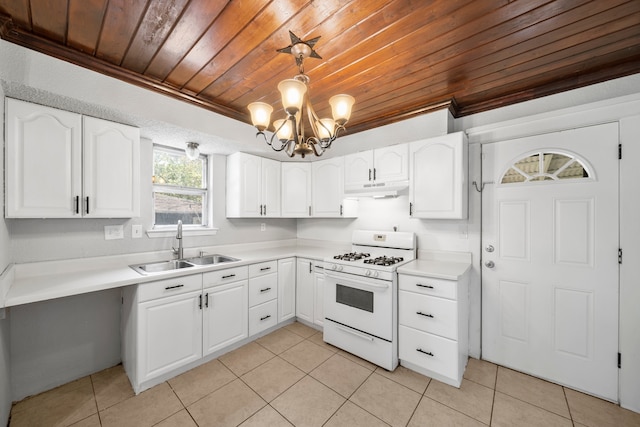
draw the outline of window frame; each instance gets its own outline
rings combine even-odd
[[[156,202],[155,198],[157,193],[169,193],[202,196],[202,224],[183,224],[183,232],[190,234],[191,231],[203,231],[208,235],[207,231],[215,233],[216,229],[211,226],[212,220],[212,204],[211,191],[212,183],[210,179],[210,156],[201,153],[199,157],[203,162],[202,180],[203,184],[203,188],[190,187],[158,184],[152,182],[151,201],[151,220],[152,226],[149,234],[156,234],[160,237],[164,237],[163,233],[177,231],[177,224],[156,224]],[[186,157],[184,150],[174,147],[157,144],[153,144],[152,151],[152,178],[155,173],[155,156],[156,150],[163,151],[175,155]]]

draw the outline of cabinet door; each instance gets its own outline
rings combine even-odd
[[[288,258],[284,259],[278,260],[278,322],[282,322],[295,316],[296,299],[296,265],[295,258]]]
[[[370,184],[373,180],[373,150],[356,153],[350,155],[344,156],[344,184],[345,190],[355,190],[362,189],[365,184]]]
[[[98,218],[127,218],[139,216],[140,206],[140,144],[139,129],[125,125],[85,116],[83,120],[84,149],[83,160],[83,216]]]
[[[312,324],[314,320],[314,287],[313,262],[308,259],[298,259],[297,262],[296,272],[297,276],[296,285],[296,316]]]
[[[408,181],[409,177],[409,149],[408,144],[401,144],[374,150],[374,180],[378,182],[387,182]]]
[[[314,300],[314,323],[320,326],[324,326],[324,305],[325,277],[323,269],[318,269],[314,275],[314,293],[315,291]]]
[[[344,157],[313,162],[312,167],[312,216],[317,217],[341,217],[343,212],[342,206],[344,187],[343,175],[344,163]]]
[[[412,217],[423,218],[441,218],[462,219],[467,217],[467,201],[468,195],[467,172],[468,165],[467,156],[467,142],[466,135],[462,132],[451,134],[427,140],[412,142],[410,146],[411,158],[410,208]]]
[[[157,299],[139,304],[138,343],[139,349],[138,370],[141,382],[151,379],[202,358],[202,311],[199,305],[202,292],[197,291],[166,298]]]
[[[225,284],[204,289],[203,316],[203,344],[205,356],[242,339],[248,337],[248,280]]]
[[[262,198],[261,175],[261,169],[262,159],[259,157],[242,153],[235,153],[227,157],[226,201],[227,207],[226,217],[259,217],[261,213]]]
[[[81,161],[82,136],[81,131],[81,115],[7,98],[6,105],[6,204],[6,218],[68,218],[80,215],[78,205],[82,190]]]
[[[262,193],[263,215],[267,217],[280,217],[281,209],[281,164],[277,161],[269,159],[262,159]]]
[[[284,217],[309,217],[311,204],[311,163],[288,163],[286,162],[281,164],[282,172],[282,206],[281,215]]]

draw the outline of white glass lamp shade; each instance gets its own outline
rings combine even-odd
[[[273,109],[270,105],[262,102],[254,102],[247,105],[251,115],[252,124],[261,132],[265,130],[269,126],[271,113],[272,113]]]
[[[316,122],[316,125],[318,134],[318,138],[323,139],[329,139],[333,136],[335,124],[334,120],[330,118],[323,118]]]
[[[291,115],[295,115],[302,107],[304,96],[307,90],[306,86],[303,82],[293,79],[288,79],[281,81],[278,85],[278,89],[281,93],[282,103],[285,111]]]
[[[274,121],[274,126],[278,139],[283,141],[292,139],[292,129],[290,120],[279,119]]]
[[[344,94],[340,94],[332,97],[329,100],[330,105],[331,105],[333,118],[335,122],[342,126],[349,120],[351,114],[351,110],[355,100],[352,96]]]
[[[195,160],[199,157],[200,153],[199,148],[199,144],[194,142],[189,142],[188,144],[187,142],[187,146],[185,149],[185,153],[188,159],[191,160]]]

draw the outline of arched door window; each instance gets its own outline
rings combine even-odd
[[[529,153],[513,162],[502,175],[500,180],[500,184],[506,184],[547,181],[554,181],[582,179],[594,179],[594,174],[592,169],[585,160],[572,153],[562,151],[548,150]]]

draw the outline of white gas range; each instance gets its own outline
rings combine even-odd
[[[325,259],[324,266],[326,278],[324,304],[325,319],[323,336],[324,341],[347,351],[388,370],[394,370],[398,363],[397,336],[397,267],[416,258],[416,243],[415,234],[411,232],[379,231],[355,230],[352,237],[352,252]]]

